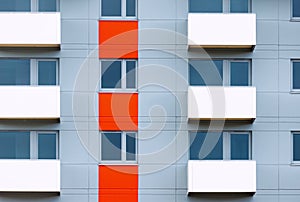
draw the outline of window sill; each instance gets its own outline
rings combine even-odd
[[[291,17],[290,22],[300,22],[300,17]]]

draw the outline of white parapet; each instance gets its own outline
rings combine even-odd
[[[193,193],[256,193],[256,161],[250,160],[234,160],[230,161],[216,160],[189,160],[188,163],[188,194]]]
[[[253,48],[256,44],[256,14],[248,13],[237,14],[229,13],[188,13],[188,37],[189,41],[188,44],[190,48],[195,48],[199,47],[206,48]]]
[[[0,86],[0,119],[60,119],[60,86]]]
[[[60,192],[60,160],[0,160],[0,192]]]
[[[29,12],[0,12],[0,24],[1,28],[0,37],[0,47],[59,47],[61,43],[61,18],[59,12],[51,13],[43,13],[35,12],[37,13]]]

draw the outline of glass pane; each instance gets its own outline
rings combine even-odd
[[[3,59],[5,60],[0,60],[0,85],[30,85],[30,60],[24,59]]]
[[[101,15],[104,16],[121,16],[121,0],[102,0],[101,3],[102,1],[101,8]]]
[[[212,60],[214,61],[206,60],[190,60],[189,63],[189,79],[190,85],[211,86],[222,86],[223,84],[223,61],[221,60]]]
[[[212,133],[198,132],[196,133],[191,133],[190,136],[190,160],[219,160],[223,159],[223,137],[222,133]]]
[[[300,62],[293,62],[293,89],[300,89]]]
[[[56,1],[58,0],[39,0],[38,3],[38,11],[43,12],[55,12],[57,11],[56,7],[57,9]]]
[[[56,74],[57,76],[56,69],[56,65],[57,65],[56,61],[39,61],[38,64],[38,85],[56,85]]]
[[[136,0],[126,0],[126,16],[131,17],[133,17],[137,14],[135,14],[136,8],[136,3],[135,5]]]
[[[13,11],[19,11],[30,12],[31,10],[31,0],[0,0],[0,11],[6,12]]]
[[[230,0],[230,12],[233,13],[248,13],[249,11],[249,3],[248,1],[250,0]]]
[[[249,84],[249,63],[247,62],[231,62],[230,65],[230,85],[233,86],[248,86]]]
[[[293,2],[293,17],[300,17],[300,0],[292,0]]]
[[[300,134],[294,134],[293,137],[293,161],[300,161]]]
[[[103,133],[102,135],[101,150],[102,160],[121,160],[121,133]]]
[[[223,8],[223,1],[221,0],[189,0],[189,12],[194,13],[222,13]]]
[[[102,75],[101,82],[101,87],[104,88],[121,88],[121,61],[117,61],[111,62],[113,61],[102,61],[101,64],[101,77]]]
[[[56,144],[56,133],[42,133],[38,134],[38,159],[56,159],[56,149],[57,151]]]
[[[30,157],[30,132],[0,132],[0,159],[29,159]]]
[[[249,135],[247,134],[231,134],[230,140],[231,148],[231,159],[234,160],[248,160],[249,158]]]
[[[134,133],[127,133],[126,136],[126,160],[131,161],[137,160],[136,159],[136,134]]]
[[[126,61],[126,87],[129,88],[136,88],[136,62],[134,61]]]

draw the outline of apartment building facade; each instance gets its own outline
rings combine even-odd
[[[0,0],[0,201],[73,202],[136,202],[160,201],[165,202],[249,201],[262,202],[295,202],[300,200],[300,106],[300,37],[300,0],[71,0]]]

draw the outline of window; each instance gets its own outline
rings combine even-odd
[[[295,90],[300,90],[300,60],[293,60],[292,63],[292,89]]]
[[[251,70],[250,66],[251,64],[249,60],[189,60],[189,81],[190,85],[195,86],[223,86],[221,85],[228,86],[251,86]]]
[[[136,162],[137,145],[136,144],[136,133],[134,132],[105,132],[101,133],[101,160],[104,161],[110,161]]]
[[[194,132],[190,132],[190,160],[247,160],[251,159],[251,138],[249,132]]]
[[[101,62],[101,84],[100,88],[105,89],[136,89],[136,80],[137,74],[136,70],[137,62],[136,60],[120,60],[108,61],[104,60],[102,61]]]
[[[296,132],[292,133],[293,137],[293,161],[300,161],[300,132]]]
[[[58,0],[0,0],[0,12],[37,12],[35,11],[44,12],[54,12],[58,11]]]
[[[221,12],[228,13],[246,13],[250,12],[250,0],[189,0],[189,12],[194,13],[223,13]]]
[[[295,18],[300,18],[300,0],[292,0],[292,17]]]
[[[58,61],[54,59],[0,59],[0,85],[58,85]]]
[[[136,0],[102,0],[101,3],[101,16],[104,17],[121,17],[125,18],[136,17]]]
[[[58,133],[51,131],[7,131],[3,132],[3,130],[0,134],[0,159],[58,159]]]

